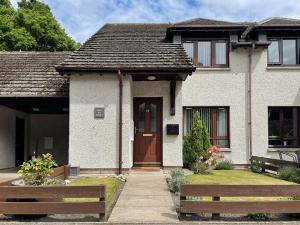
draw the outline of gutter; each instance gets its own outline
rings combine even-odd
[[[118,173],[119,175],[122,174],[122,133],[123,115],[123,80],[122,75],[120,70],[118,70],[118,74],[119,88],[119,135],[118,139],[119,141],[119,164]]]

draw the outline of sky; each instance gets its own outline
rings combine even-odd
[[[54,15],[59,22],[69,35],[79,42],[83,43],[106,23],[126,23],[130,22],[135,23],[150,23],[171,22],[181,21],[193,18],[203,18],[232,21],[258,21],[268,17],[281,17],[300,18],[300,0],[41,0],[49,5]],[[11,0],[14,6],[17,6],[17,0]]]

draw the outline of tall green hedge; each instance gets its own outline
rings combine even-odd
[[[211,147],[210,138],[208,131],[206,127],[202,122],[200,118],[200,114],[201,113],[197,112],[194,115],[194,121],[193,126],[191,130],[184,139],[183,150],[183,162],[185,167],[189,167],[194,163],[196,162],[199,157],[203,157],[202,158],[203,163],[205,161],[209,158],[209,154],[207,150]]]

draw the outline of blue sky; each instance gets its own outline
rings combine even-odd
[[[199,17],[233,21],[249,21],[260,20],[267,17],[279,16],[283,17],[300,18],[300,0],[42,0],[50,6],[53,13],[62,26],[67,32],[71,36],[77,41],[82,43],[106,23],[119,22],[171,22],[184,20]],[[18,0],[11,0],[15,7]]]

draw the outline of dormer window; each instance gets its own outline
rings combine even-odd
[[[187,55],[193,64],[197,67],[201,67],[208,68],[212,67],[215,68],[224,67],[228,67],[228,53],[229,55],[228,46],[228,42],[225,40],[197,40],[195,41],[185,41],[183,42],[183,46],[187,54]]]
[[[268,50],[268,64],[271,65],[298,65],[300,64],[299,60],[297,57],[298,53],[299,55],[299,51],[297,48],[297,39],[270,39],[271,44],[269,45]]]

